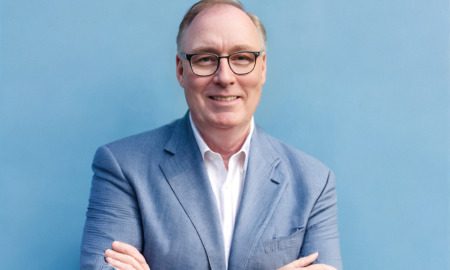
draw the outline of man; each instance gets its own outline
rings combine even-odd
[[[266,134],[253,124],[253,115],[259,102],[266,74],[265,29],[255,15],[246,14],[239,2],[222,0],[204,0],[194,5],[188,12],[180,25],[177,41],[176,71],[178,80],[184,91],[189,110],[185,117],[159,129],[126,138],[99,148],[93,162],[94,175],[82,246],[81,269],[156,269],[278,269],[341,269],[337,223],[335,183],[332,172],[318,161],[280,142]]]

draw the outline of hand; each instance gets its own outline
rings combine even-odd
[[[117,269],[122,270],[150,270],[150,268],[146,262],[146,261],[142,254],[134,247],[128,244],[121,242],[115,240],[112,244],[112,250],[108,249],[105,251],[106,261]]]
[[[317,264],[311,265],[318,257],[318,252],[312,254],[305,257],[300,258],[276,270],[283,270],[300,269],[321,270],[336,270],[334,267],[323,264]]]

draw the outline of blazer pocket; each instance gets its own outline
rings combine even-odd
[[[289,249],[293,247],[298,247],[299,250],[301,246],[303,241],[303,239],[305,230],[303,226],[302,228],[295,228],[293,229],[295,232],[287,236],[280,237],[263,243],[265,252],[268,253],[276,252],[276,251]]]

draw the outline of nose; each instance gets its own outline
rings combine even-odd
[[[221,61],[218,69],[213,76],[213,82],[221,85],[225,87],[231,84],[234,84],[235,80],[235,75],[231,69],[226,58],[221,58],[220,61]]]

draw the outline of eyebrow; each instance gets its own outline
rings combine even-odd
[[[208,46],[201,46],[194,49],[193,49],[191,53],[213,53],[218,55],[220,54],[218,50],[214,47]],[[261,51],[261,49],[257,50],[254,50],[251,46],[245,45],[235,45],[237,46],[233,46],[229,52],[230,53],[241,51]]]

